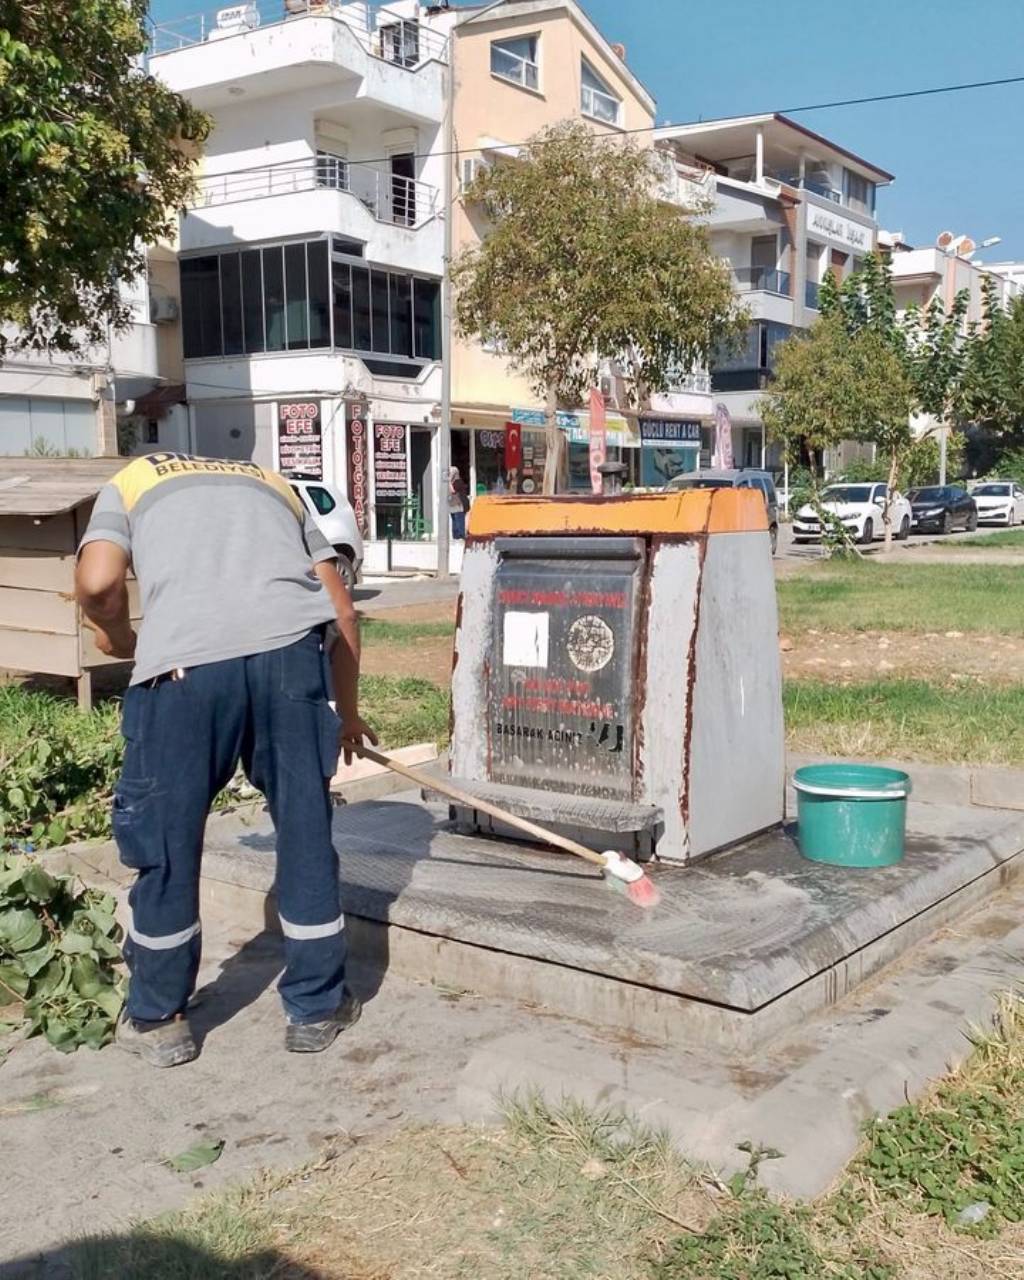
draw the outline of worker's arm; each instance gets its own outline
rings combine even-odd
[[[114,658],[131,659],[135,654],[136,636],[130,622],[127,583],[129,555],[122,547],[112,542],[97,540],[86,544],[80,551],[75,574],[76,599],[96,633],[96,643],[101,652]]]
[[[373,730],[361,718],[358,705],[359,691],[360,641],[359,620],[350,594],[339,574],[334,560],[324,560],[314,565],[314,571],[330,597],[336,613],[338,638],[330,654],[334,692],[338,713],[342,721],[344,738],[360,743],[365,738],[375,745],[378,740]],[[352,753],[346,749],[344,756],[346,764],[351,763]]]

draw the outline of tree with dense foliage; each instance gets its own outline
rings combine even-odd
[[[488,224],[481,243],[464,251],[453,266],[456,323],[462,336],[497,345],[515,368],[526,374],[546,408],[547,434],[546,492],[553,492],[563,467],[564,437],[556,422],[557,409],[582,404],[603,360],[619,362],[634,406],[643,406],[652,392],[667,387],[678,370],[706,366],[715,348],[733,342],[746,328],[747,316],[735,299],[728,267],[712,253],[707,228],[690,211],[659,199],[656,154],[627,141],[596,134],[579,123],[562,123],[536,136],[522,159],[504,160],[482,170],[467,197],[485,213]]]
[[[1009,308],[1003,307],[998,284],[988,275],[983,283],[983,321],[976,331],[966,360],[964,398],[967,411],[975,422],[995,433],[1004,436],[1011,447],[1018,448],[1024,443],[1024,295],[1014,298]]]
[[[143,246],[171,235],[191,185],[194,151],[208,134],[208,118],[144,71],[146,0],[0,0],[0,324],[17,326],[17,334],[0,335],[0,354],[14,347],[75,353],[104,339],[108,324],[118,329],[130,319],[118,286],[137,277],[144,268]]]
[[[783,442],[791,462],[798,463],[805,447],[811,464],[812,493],[815,501],[819,483],[818,456],[846,441],[872,439],[890,451],[908,428],[909,382],[901,360],[876,331],[867,326],[851,336],[838,313],[824,314],[809,331],[786,340],[776,350],[776,375],[759,409],[770,438]]]
[[[936,433],[962,423],[964,408],[964,379],[972,344],[972,334],[963,330],[969,295],[964,291],[958,294],[949,308],[937,297],[925,308],[909,307],[902,315],[897,313],[890,263],[872,253],[860,269],[840,284],[829,273],[821,289],[820,306],[823,318],[834,319],[851,339],[870,333],[902,372],[898,385],[905,397],[903,414],[881,418],[865,412],[859,428],[847,438],[874,443],[886,461],[890,496],[898,489],[905,475],[919,470],[914,461],[915,451],[923,449]],[[891,544],[893,531],[888,504],[885,513],[886,546]],[[913,419],[932,418],[932,425],[920,431]]]

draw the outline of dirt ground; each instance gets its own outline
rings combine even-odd
[[[893,677],[917,678],[945,684],[981,679],[990,684],[1024,683],[1024,637],[950,633],[810,632],[781,639],[785,676],[792,678],[814,678],[829,674],[847,682]],[[412,643],[372,643],[364,649],[363,670],[368,674],[421,677],[446,687],[451,678],[451,640],[446,637],[423,637]],[[419,605],[389,610],[381,616],[394,623],[438,622],[453,619],[449,605]],[[364,616],[373,617],[372,610],[364,610]]]
[[[811,631],[798,636],[781,638],[785,676],[791,678],[818,678],[827,675],[844,682],[904,677],[946,684],[982,679],[987,684],[1010,684],[1024,682],[1024,638],[1003,636],[900,632],[835,633]]]

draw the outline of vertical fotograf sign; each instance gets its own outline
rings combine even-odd
[[[348,464],[348,495],[360,533],[365,539],[369,531],[369,502],[367,406],[363,401],[346,401],[346,449]]]
[[[278,428],[278,468],[282,474],[317,480],[323,480],[323,447],[320,403],[316,401],[282,401],[277,404]]]

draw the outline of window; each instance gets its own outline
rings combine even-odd
[[[241,354],[244,350],[241,287],[240,253],[227,253],[220,256],[222,324],[223,332],[223,352],[224,356]]]
[[[619,123],[621,111],[621,100],[611,92],[609,85],[602,79],[587,61],[583,59],[582,66],[581,109],[583,114],[597,120],[614,125]]]
[[[365,245],[361,242],[343,238],[335,237],[332,240],[332,253],[363,258],[365,251]]]
[[[435,280],[416,279],[414,283],[414,355],[421,359],[435,360],[440,358],[440,283]]]
[[[191,358],[222,355],[219,263],[217,254],[199,258],[187,259],[181,262],[181,278],[184,357]]]
[[[264,350],[264,330],[262,256],[261,250],[245,250],[241,254],[242,300],[244,338],[244,348],[247,353],[260,352]]]
[[[316,153],[316,178],[317,186],[340,191],[349,191],[349,174],[347,158],[338,154],[318,149]]]
[[[329,514],[335,509],[336,503],[329,491],[319,485],[309,485],[306,490],[308,496],[319,515],[325,516]]]
[[[279,246],[262,250],[263,267],[265,327],[267,351],[280,351],[286,348],[284,273],[283,266],[283,248]]]
[[[309,345],[311,349],[321,349],[331,346],[331,323],[330,276],[327,245],[326,241],[317,241],[306,244],[309,309]]]
[[[438,360],[440,352],[440,282],[366,265],[331,253],[332,246],[349,242],[322,239],[218,253],[181,261],[183,328],[186,358],[233,356],[249,353],[334,349],[347,350],[410,361]]]
[[[493,75],[539,92],[539,67],[537,58],[539,38],[536,35],[495,41],[491,45],[491,70]]]
[[[373,347],[371,329],[370,294],[370,273],[366,268],[351,267],[352,289],[353,335],[352,345],[355,350],[371,351]]]
[[[400,356],[411,357],[413,353],[412,304],[412,281],[408,276],[390,275],[391,353]]]
[[[864,214],[873,214],[875,201],[875,186],[864,177],[845,168],[844,173],[844,202],[849,208]]]
[[[353,348],[351,268],[348,264],[335,261],[333,265],[332,279],[333,297],[334,346],[342,348]]]
[[[299,349],[308,348],[309,342],[308,291],[305,244],[287,245],[284,252],[286,288],[287,344],[289,349]]]

